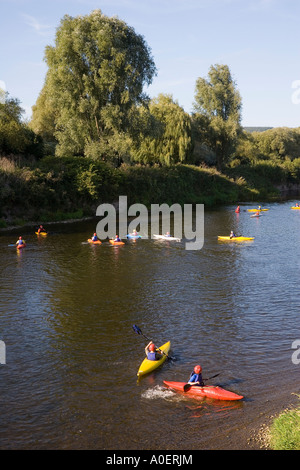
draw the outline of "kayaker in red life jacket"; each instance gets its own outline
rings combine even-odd
[[[98,241],[97,233],[94,233],[92,237],[92,241]]]
[[[202,368],[200,365],[196,365],[194,368],[194,369],[190,376],[188,383],[189,384],[191,385],[204,386],[204,383],[202,377]]]
[[[46,231],[42,225],[41,224],[37,231],[38,233],[45,232],[46,232]]]
[[[240,206],[237,206],[237,208],[235,210],[236,213],[240,213]]]
[[[155,361],[161,358],[161,354],[160,351],[158,351],[155,345],[151,340],[148,345],[145,348],[145,353],[148,360]]]

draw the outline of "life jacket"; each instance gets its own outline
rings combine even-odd
[[[152,352],[148,351],[147,355],[147,359],[153,361],[157,360],[156,356],[156,352]]]
[[[203,383],[202,373],[200,373],[198,374],[193,371],[190,376],[189,382],[198,382],[200,383],[195,385],[200,385],[200,386],[205,383]]]

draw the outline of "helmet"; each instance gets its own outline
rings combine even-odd
[[[202,368],[201,365],[196,365],[194,368],[194,372],[198,374],[202,372]]]
[[[23,239],[21,238],[23,237],[19,236],[19,240]]]
[[[154,352],[156,349],[155,345],[153,343],[149,346],[149,350],[152,352]]]

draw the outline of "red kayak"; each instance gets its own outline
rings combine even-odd
[[[19,250],[25,247],[26,245],[25,241],[23,244],[19,245],[16,246],[18,250]]]
[[[201,387],[197,386],[193,386],[186,392],[184,392],[184,388],[185,382],[180,382],[164,381],[164,384],[174,390],[179,391],[189,396],[194,397],[205,397],[214,399],[230,401],[235,400],[240,400],[244,398],[243,396],[234,393],[226,390],[218,386],[207,386]]]

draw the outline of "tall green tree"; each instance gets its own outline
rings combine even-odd
[[[138,147],[133,146],[131,153],[133,159],[145,163],[160,163],[164,165],[169,165],[188,160],[191,155],[192,143],[191,118],[177,102],[173,100],[172,96],[167,94],[161,94],[156,98],[152,99],[149,104],[149,111],[152,118],[152,132],[147,135],[143,134]]]
[[[46,47],[45,58],[48,70],[41,99],[37,101],[34,113],[40,113],[41,119],[49,127],[40,109],[43,102],[51,105],[54,122],[54,134],[58,142],[57,155],[83,155],[106,158],[125,150],[122,135],[132,132],[131,116],[134,108],[148,98],[144,92],[144,86],[150,84],[156,71],[150,50],[142,36],[136,33],[134,29],[116,17],[111,18],[106,16],[99,10],[95,10],[90,15],[74,17],[65,15],[56,33],[55,45]]]
[[[240,94],[232,77],[228,66],[218,64],[210,67],[207,79],[203,78],[198,78],[196,83],[193,120],[198,130],[198,134],[201,140],[214,150],[217,160],[217,167],[220,169],[228,162],[236,147],[241,129],[241,108],[242,106]]]

